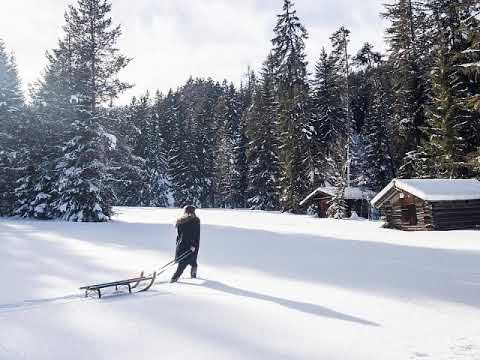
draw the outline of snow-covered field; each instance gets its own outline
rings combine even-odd
[[[114,221],[104,224],[81,224],[0,219],[0,360],[27,359],[116,359],[340,359],[388,360],[427,359],[480,359],[480,231],[409,233],[379,228],[381,224],[362,221],[321,220],[303,216],[245,211],[199,210],[202,221],[202,239],[199,261],[199,280],[183,279],[177,284],[167,284],[173,269],[161,276],[154,288],[145,293],[84,299],[78,286],[135,276],[139,271],[157,268],[172,258],[176,228],[172,225],[179,210],[118,208]]]

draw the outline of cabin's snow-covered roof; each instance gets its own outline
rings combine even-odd
[[[344,198],[348,200],[356,200],[365,199],[369,200],[375,196],[375,193],[369,190],[363,188],[357,187],[347,187],[344,194]],[[323,186],[325,187],[320,187],[316,189],[303,200],[300,202],[300,206],[302,206],[315,196],[320,193],[326,194],[333,197],[337,189],[333,186]]]
[[[372,199],[371,203],[374,206],[393,188],[405,191],[425,201],[447,201],[480,199],[480,181],[473,179],[394,179],[379,193]]]

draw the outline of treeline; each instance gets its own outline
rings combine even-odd
[[[390,24],[386,32],[388,54],[377,53],[368,42],[354,55],[349,48],[350,31],[343,26],[331,36],[330,52],[322,51],[311,75],[307,70],[305,43],[308,35],[290,0],[285,0],[275,26],[271,48],[259,72],[248,71],[242,84],[237,87],[225,80],[221,84],[211,79],[191,78],[182,86],[165,94],[159,92],[134,98],[129,106],[112,106],[113,100],[131,86],[118,80],[118,72],[130,62],[115,46],[121,32],[109,17],[111,5],[105,0],[80,0],[66,12],[64,33],[56,48],[47,54],[48,64],[40,80],[31,90],[31,103],[25,104],[14,60],[0,42],[0,214],[49,219],[58,218],[74,221],[105,221],[110,217],[113,205],[144,206],[180,206],[192,204],[202,207],[246,208],[303,212],[298,203],[316,187],[328,184],[336,186],[337,192],[329,211],[331,217],[343,217],[345,212],[343,194],[346,186],[359,186],[379,190],[394,177],[415,177],[468,178],[480,175],[480,59],[479,0],[396,0],[385,6],[384,16]]]

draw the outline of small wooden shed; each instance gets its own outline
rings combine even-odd
[[[347,215],[350,216],[354,210],[358,216],[365,218],[369,218],[370,210],[370,201],[375,195],[375,193],[367,189],[358,187],[347,187],[344,192],[344,196],[347,206]],[[325,186],[323,187],[319,187],[306,197],[299,205],[303,207],[315,206],[318,216],[322,218],[326,218],[326,213],[337,190],[337,188],[332,186]]]
[[[386,221],[390,226],[403,230],[447,230],[480,228],[480,181],[473,179],[394,179],[379,193],[371,201],[372,206],[380,210]]]

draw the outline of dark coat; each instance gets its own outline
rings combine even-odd
[[[200,242],[200,219],[195,216],[184,216],[178,220],[176,225],[178,234],[177,236],[175,257],[178,258],[186,252],[192,247],[195,247],[195,253],[180,262],[185,263],[191,264],[196,263],[196,258],[198,253]]]

